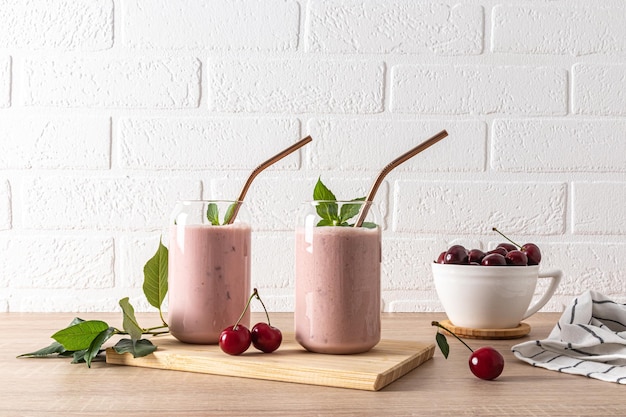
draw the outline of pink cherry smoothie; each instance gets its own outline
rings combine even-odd
[[[309,351],[332,354],[349,354],[367,352],[380,341],[381,326],[380,317],[381,298],[380,289],[381,235],[379,226],[373,229],[348,227],[329,227],[297,228],[296,233],[296,268],[295,335],[297,342]]]
[[[235,323],[242,311],[250,294],[250,259],[251,229],[249,225],[242,223],[221,226],[199,225],[171,226],[170,233],[168,276],[168,315],[169,329],[172,335],[182,342],[201,344],[217,344],[220,333],[226,327]],[[249,326],[249,311],[240,323]]]

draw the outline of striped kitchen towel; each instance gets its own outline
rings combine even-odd
[[[571,302],[550,334],[547,339],[525,342],[512,347],[512,351],[517,358],[534,366],[565,373],[580,375],[605,381],[626,384],[626,304],[620,304],[595,291],[586,291]]]

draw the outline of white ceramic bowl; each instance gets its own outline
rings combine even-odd
[[[554,293],[561,280],[562,273],[559,269],[539,273],[539,266],[487,266],[444,264],[432,263],[432,270],[436,291],[449,319],[455,326],[478,329],[508,329],[517,327],[522,320],[531,316],[544,306]],[[531,306],[538,278],[552,279],[546,291],[538,301]]]

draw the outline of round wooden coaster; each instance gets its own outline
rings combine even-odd
[[[502,329],[479,329],[462,327],[453,325],[448,319],[441,321],[441,325],[457,335],[457,336],[465,338],[480,339],[513,339],[522,337],[528,334],[531,328],[527,323],[521,322],[516,328]]]

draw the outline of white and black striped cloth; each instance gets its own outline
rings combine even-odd
[[[617,303],[594,291],[587,291],[574,299],[564,312],[547,339],[525,342],[512,347],[512,351],[517,358],[534,366],[565,373],[580,375],[604,381],[626,384],[626,305]]]

